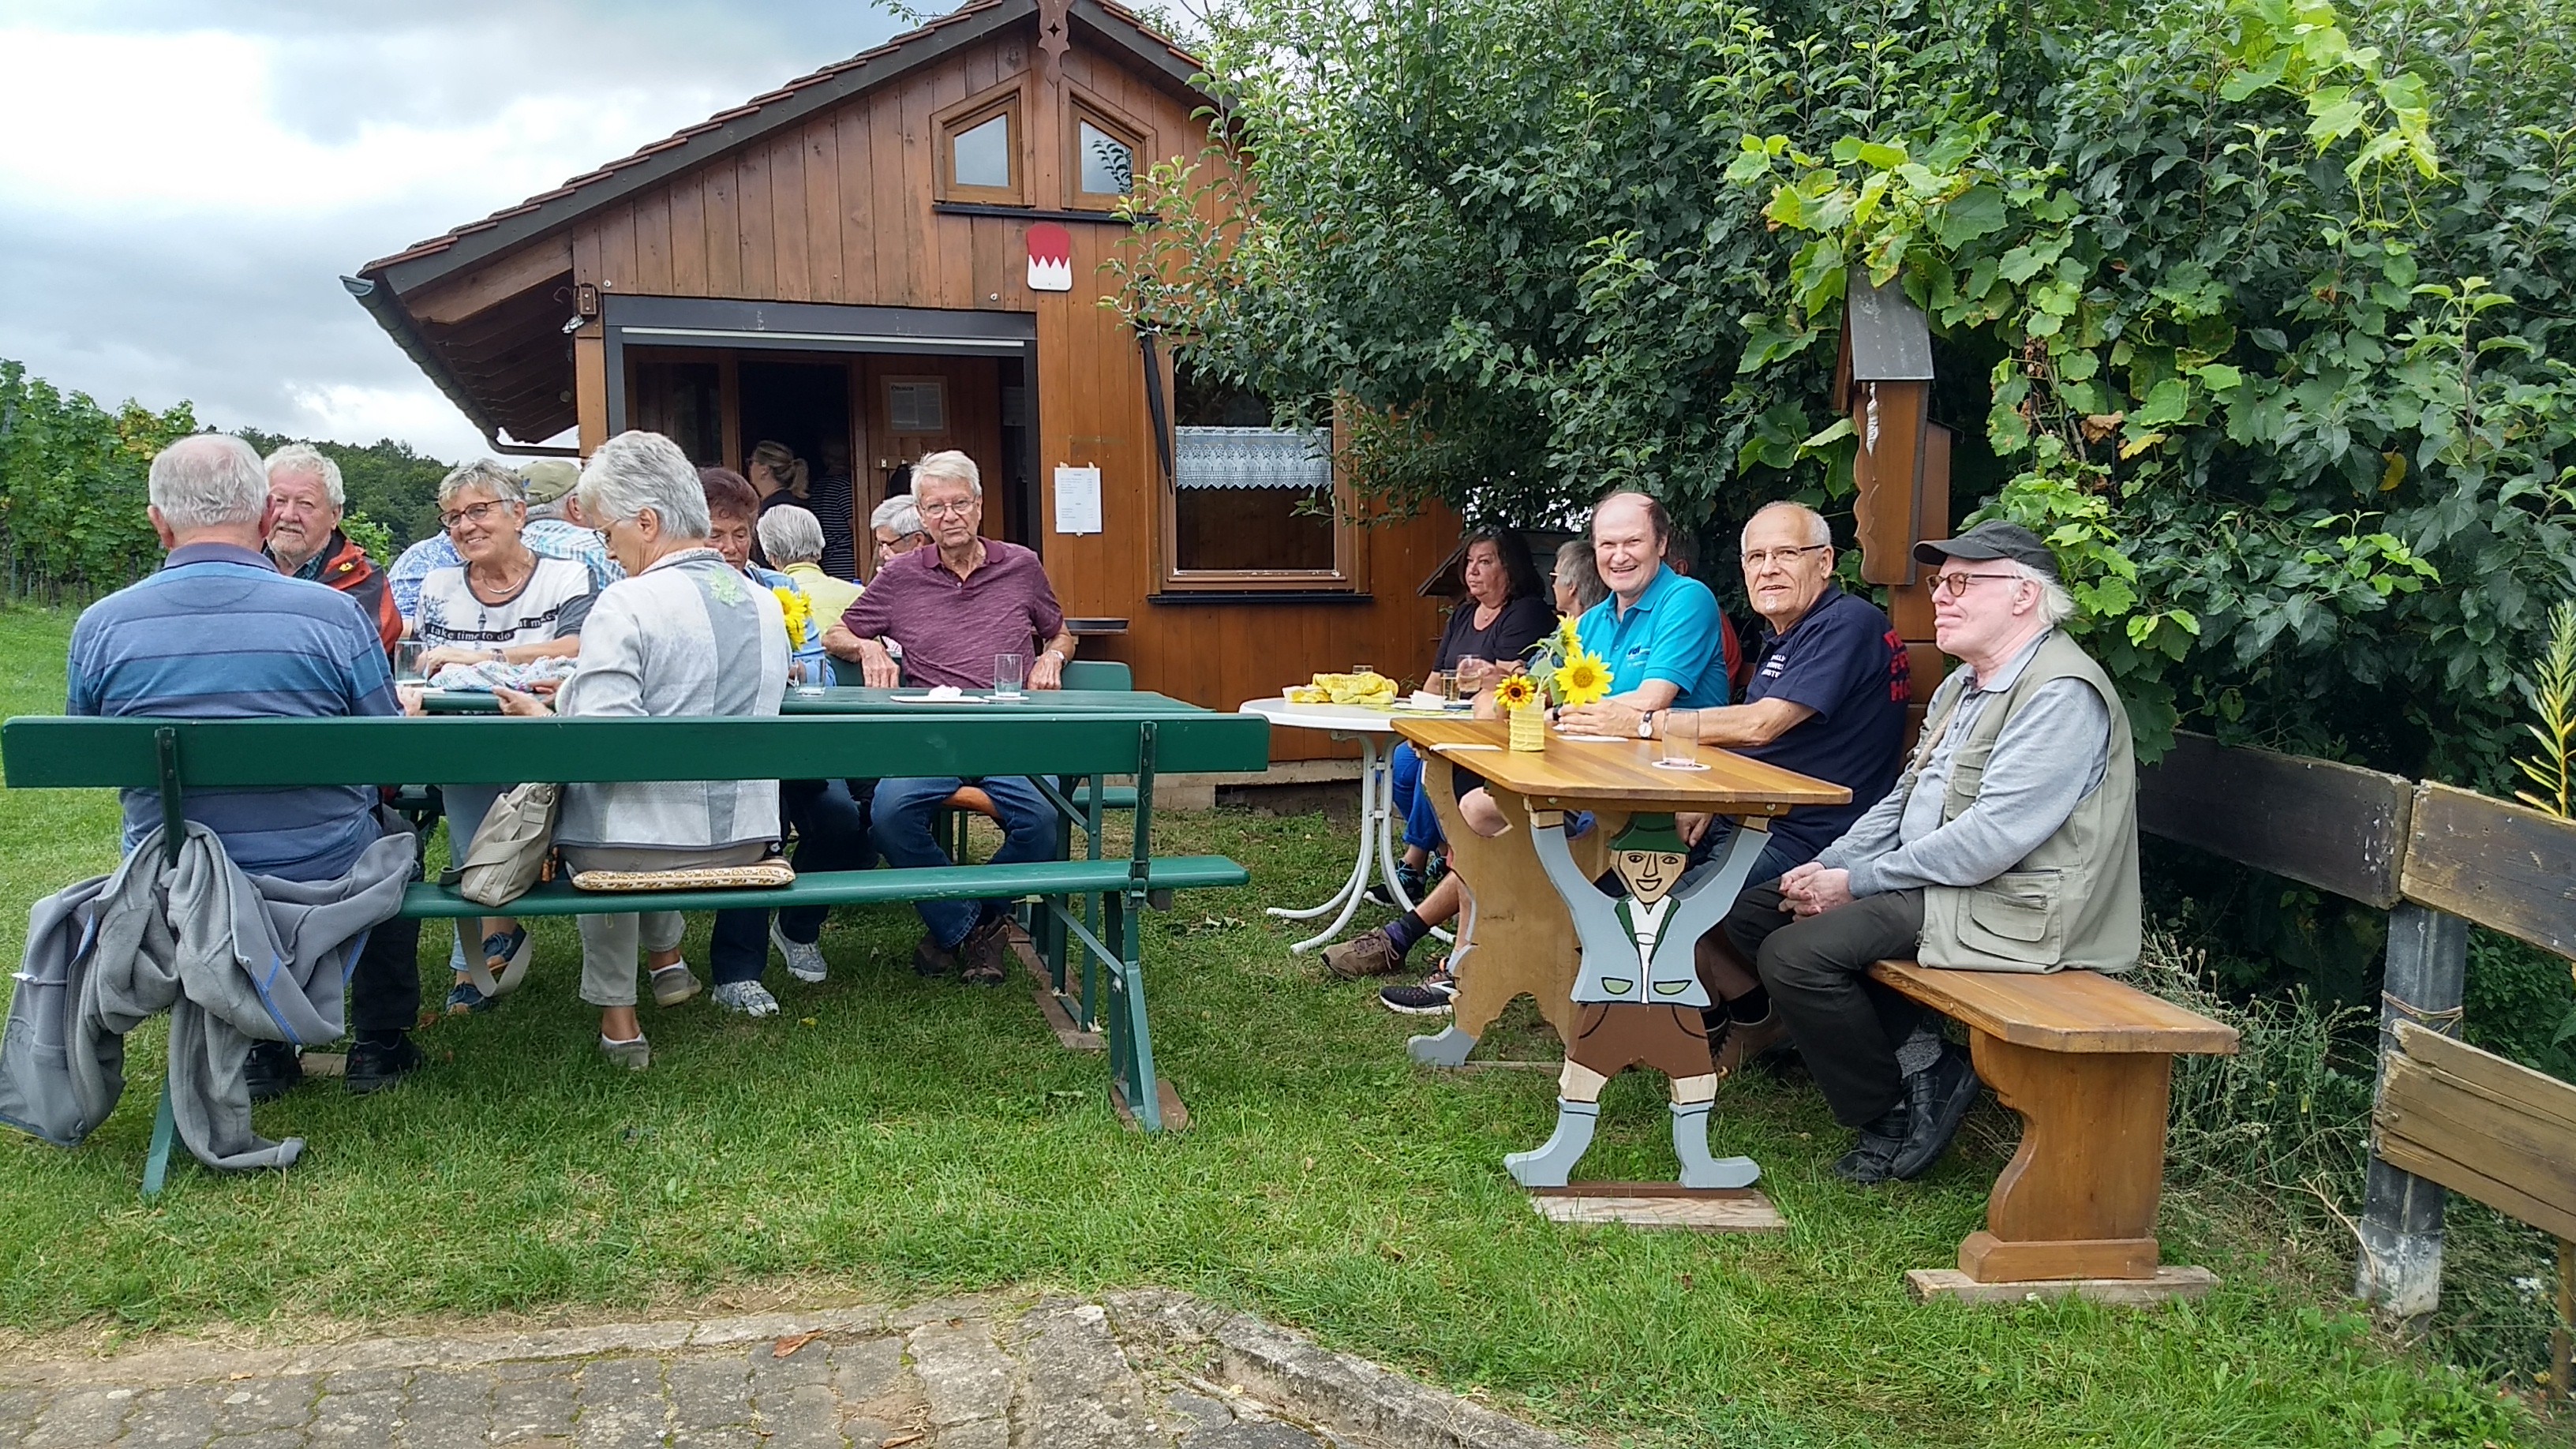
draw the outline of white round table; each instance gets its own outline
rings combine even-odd
[[[1243,702],[1238,712],[1264,715],[1273,725],[1325,731],[1334,739],[1358,739],[1364,753],[1360,784],[1360,837],[1356,859],[1346,882],[1331,898],[1313,908],[1268,907],[1270,915],[1293,920],[1310,920],[1330,914],[1333,920],[1323,931],[1290,947],[1292,954],[1302,954],[1336,938],[1345,929],[1368,891],[1373,863],[1390,896],[1407,912],[1416,906],[1399,880],[1395,857],[1389,737],[1400,714],[1350,705],[1294,704],[1277,695]],[[1408,712],[1419,718],[1431,712]],[[1434,932],[1446,941],[1449,932]]]

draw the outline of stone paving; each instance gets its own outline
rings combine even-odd
[[[296,1349],[152,1349],[98,1359],[0,1365],[0,1446],[166,1446],[170,1449],[328,1449],[333,1446],[527,1445],[590,1449],[696,1446],[786,1449],[1395,1449],[1542,1449],[1562,1442],[1467,1402],[1179,1294],[1145,1291],[1096,1301],[953,1299],[906,1310],[859,1309],[499,1335],[388,1339]]]

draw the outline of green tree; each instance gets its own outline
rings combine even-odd
[[[2070,0],[1831,0],[1813,5],[1619,0],[1396,0],[1357,13],[1326,0],[1236,0],[1210,17],[1212,91],[1226,100],[1216,154],[1148,178],[1121,273],[1121,307],[1217,369],[1311,414],[1344,397],[1361,405],[1352,471],[1381,504],[1440,496],[1476,514],[1559,517],[1612,481],[1650,488],[1691,521],[1726,523],[1767,497],[1844,498],[1852,443],[1827,408],[1837,310],[1852,267],[1901,282],[1935,321],[1939,414],[1963,434],[1954,497],[2040,525],[2074,564],[2090,643],[2118,675],[2150,753],[2178,719],[2236,738],[2498,786],[2509,774],[2518,679],[2553,602],[2576,584],[2568,283],[2576,262],[2576,15],[2536,0],[2463,7],[2426,0],[2157,0],[2122,8]],[[1256,202],[1230,229],[1193,221]]]
[[[81,392],[64,393],[15,362],[0,358],[0,553],[6,553],[10,594],[94,593],[121,586],[151,568],[160,556],[158,540],[146,517],[146,476],[151,458],[170,442],[197,430],[193,413],[185,402],[157,415],[130,400],[112,413]]]

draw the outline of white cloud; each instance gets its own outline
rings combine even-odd
[[[390,435],[442,459],[480,455],[490,447],[338,286],[337,275],[534,194],[795,76],[880,42],[899,25],[865,4],[811,0],[754,7],[697,0],[447,0],[435,9],[296,3],[19,0],[0,32],[0,134],[19,139],[0,151],[0,352],[65,388],[162,409],[189,399],[205,421],[368,443]]]

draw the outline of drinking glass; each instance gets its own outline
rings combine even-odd
[[[1022,697],[1022,685],[1025,678],[1025,658],[1015,653],[995,655],[992,693],[995,698],[1014,699]]]
[[[396,683],[425,683],[421,667],[421,660],[426,648],[421,640],[405,639],[396,643],[393,666],[393,676]]]
[[[1488,667],[1487,662],[1479,656],[1462,656],[1457,662],[1449,678],[1448,699],[1453,702],[1462,699],[1471,699],[1481,690],[1484,674]]]
[[[1352,666],[1351,673],[1357,676],[1363,676],[1375,673],[1374,666],[1368,663],[1357,663]]]
[[[1695,711],[1670,711],[1663,718],[1658,764],[1663,768],[1693,770],[1708,768],[1696,756]]]

